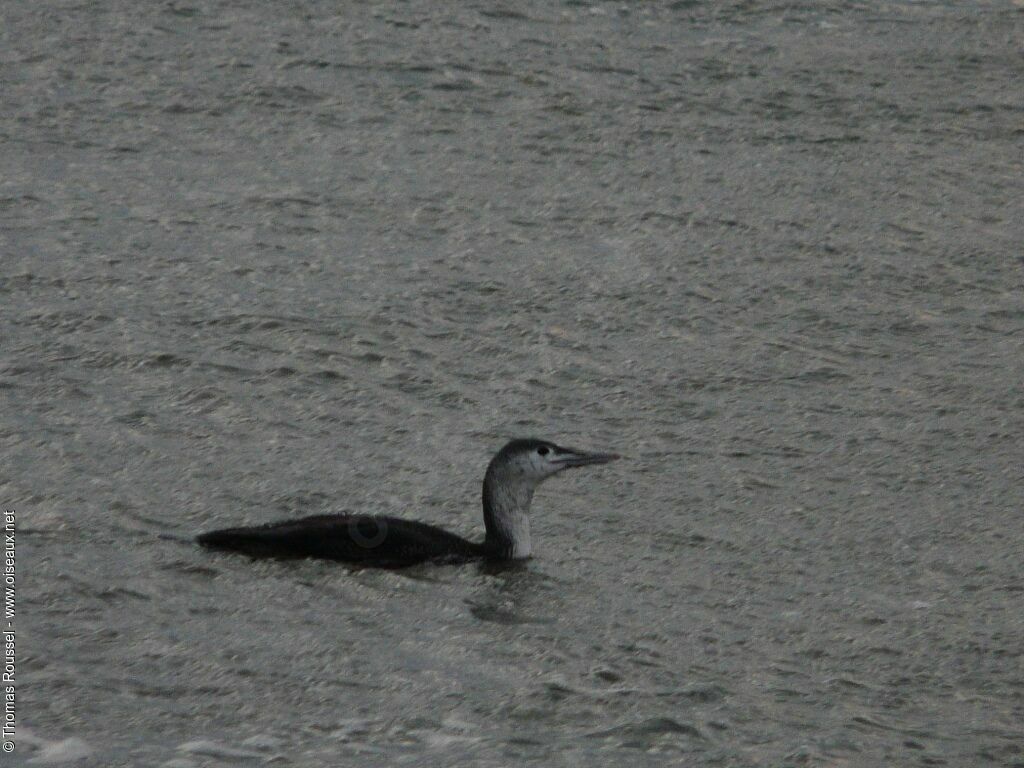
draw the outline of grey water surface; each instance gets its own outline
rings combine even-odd
[[[1024,6],[1018,2],[378,2],[58,2],[0,4],[0,500],[17,514],[17,750],[3,765],[199,766],[1024,766],[1024,57]],[[518,568],[438,567],[379,573],[315,561],[263,562],[201,550],[189,540],[202,530],[346,509],[409,516],[480,537],[479,485],[489,455],[510,437],[535,435],[627,458],[549,481],[534,500],[535,558]]]

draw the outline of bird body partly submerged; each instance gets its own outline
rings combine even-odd
[[[489,557],[489,550],[482,544],[470,541],[438,527],[421,522],[386,516],[327,514],[251,527],[225,529],[200,535],[197,541],[206,546],[236,551],[258,557],[298,558],[313,557],[378,567],[401,567],[427,561],[454,563]]]
[[[567,468],[605,463],[618,457],[614,454],[590,453],[560,447],[542,440],[523,439],[510,442],[495,455],[488,467],[483,486],[483,506],[486,536],[483,542],[474,542],[435,526],[402,518],[353,514],[320,515],[257,526],[224,529],[202,534],[196,539],[204,546],[244,553],[252,556],[286,558],[314,557],[342,561],[365,566],[395,568],[426,562],[455,563],[477,560],[513,560],[529,557],[532,551],[528,513],[534,490],[544,479]]]

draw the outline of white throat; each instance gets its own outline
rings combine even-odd
[[[486,543],[506,558],[517,559],[529,557],[532,552],[529,519],[528,515],[535,487],[536,481],[511,472],[489,471],[485,480],[483,492],[484,514],[486,529]]]

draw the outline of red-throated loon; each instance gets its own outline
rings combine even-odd
[[[197,539],[201,545],[268,557],[317,557],[377,567],[403,567],[427,561],[451,563],[480,559],[497,560],[515,560],[529,557],[532,553],[528,514],[535,488],[546,479],[568,468],[605,463],[620,457],[611,453],[590,453],[563,447],[539,439],[516,439],[505,445],[489,463],[483,483],[483,510],[486,533],[483,543],[473,542],[434,526],[394,517],[344,514],[321,515],[259,526],[225,529],[202,534]]]

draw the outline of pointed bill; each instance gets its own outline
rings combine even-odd
[[[567,468],[601,464],[604,464],[620,458],[619,454],[611,453],[588,452],[567,448],[559,448],[558,454],[551,461]]]

